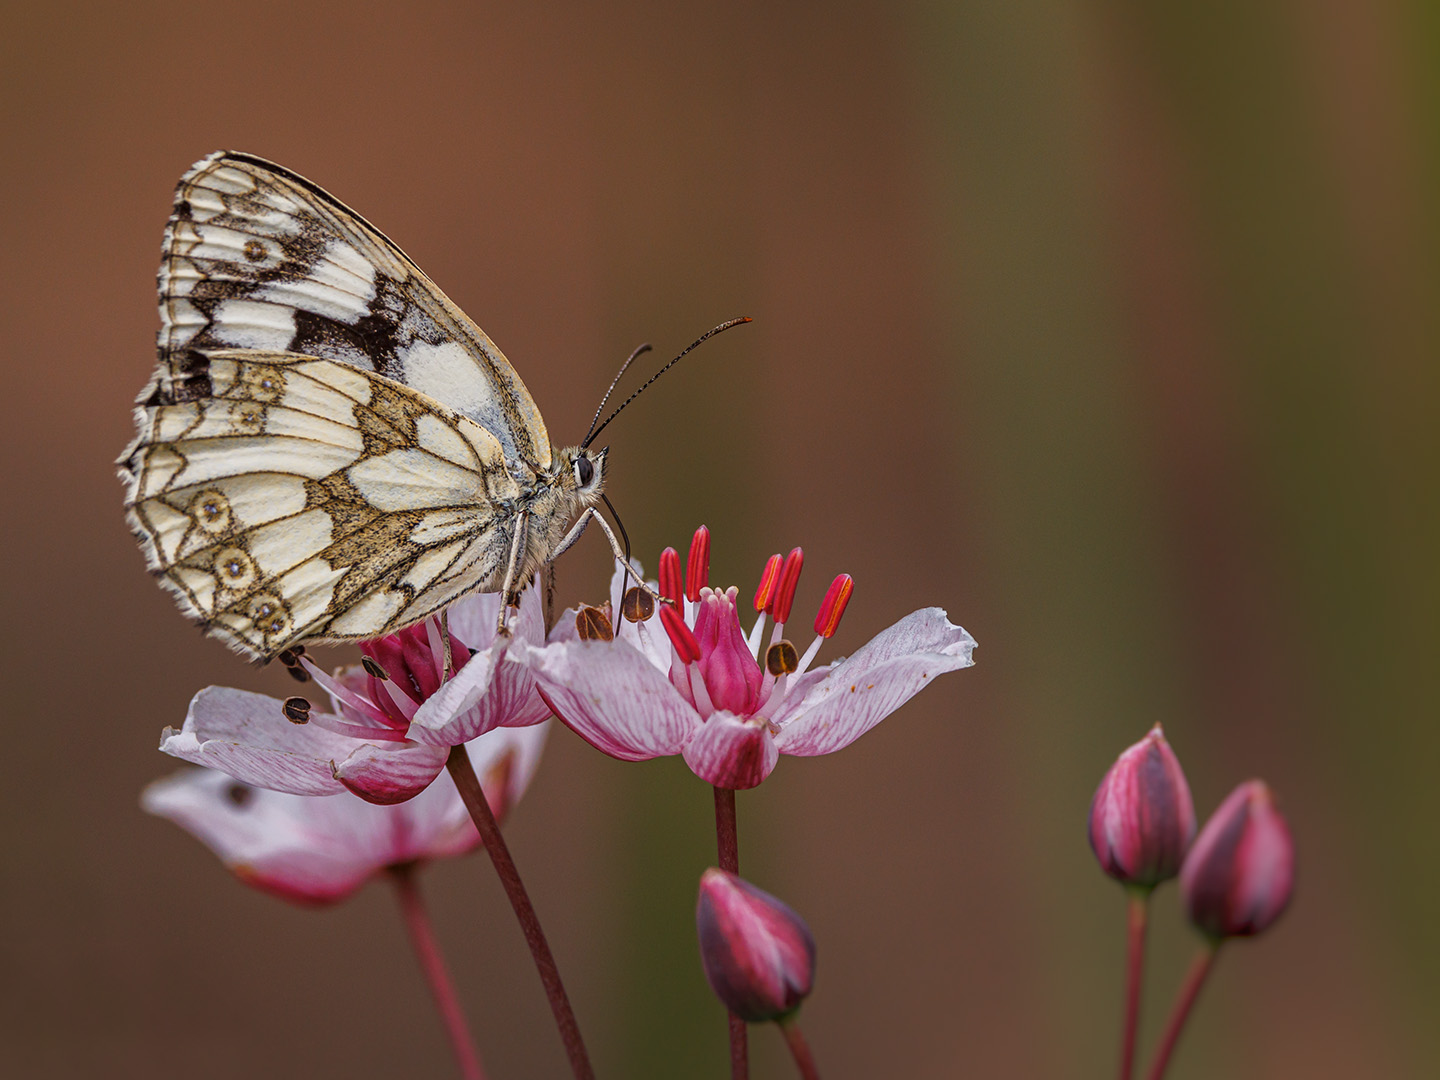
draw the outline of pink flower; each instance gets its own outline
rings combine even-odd
[[[1180,874],[1181,895],[1190,921],[1205,934],[1214,939],[1258,934],[1268,928],[1284,911],[1292,896],[1294,877],[1294,847],[1287,823],[1274,804],[1273,794],[1263,780],[1250,780],[1238,786],[1208,820],[1190,850]]]
[[[814,938],[804,920],[782,901],[733,874],[712,867],[702,874],[697,909],[697,926],[702,962],[708,982],[729,1011],[751,1023],[779,1019],[795,1011],[813,987],[816,953]]]
[[[1196,820],[1190,791],[1182,770],[1158,722],[1147,736],[1123,752],[1103,778],[1091,803],[1088,833],[1091,846],[1106,873],[1127,884],[1149,888],[1178,874],[1186,851],[1196,831]]]
[[[681,753],[696,775],[720,787],[742,789],[757,786],[774,769],[780,753],[804,756],[827,754],[852,743],[942,673],[972,665],[973,638],[936,607],[913,612],[847,658],[811,668],[819,646],[835,632],[852,587],[848,574],[836,577],[815,622],[816,637],[802,656],[784,635],[803,558],[800,550],[770,559],[754,602],[759,618],[747,636],[739,627],[735,587],[722,591],[707,587],[709,532],[702,527],[693,543],[688,578],[681,585],[678,555],[670,548],[661,556],[659,592],[674,599],[640,622],[621,621],[612,640],[581,640],[573,619],[562,618],[545,647],[516,642],[507,659],[533,671],[543,698],[561,720],[598,749],[621,760],[642,760]],[[621,574],[612,579],[611,611],[621,611]],[[761,649],[767,614],[775,620],[768,646]]]
[[[360,644],[366,665],[327,675],[304,655],[289,659],[292,672],[317,683],[329,693],[333,712],[317,711],[306,698],[278,699],[237,689],[210,686],[194,696],[181,730],[166,728],[159,748],[173,756],[226,773],[247,784],[299,795],[326,795],[348,790],[375,804],[404,802],[426,788],[442,770],[450,748],[497,728],[529,726],[550,715],[525,668],[502,662],[507,649],[526,636],[544,640],[536,588],[526,590],[509,639],[495,637],[498,598],[493,594],[466,597],[448,609],[454,676],[442,686],[443,646],[438,620],[432,619],[385,638]]]
[[[320,799],[249,786],[217,770],[190,768],[148,785],[140,799],[146,811],[170,819],[203,841],[242,881],[295,902],[319,904],[337,901],[351,894],[373,875],[387,867],[466,853],[480,845],[480,838],[452,781],[446,776],[400,806],[376,806],[344,792]],[[494,730],[466,746],[496,818],[501,818],[522,796],[537,766],[548,724],[523,728]]]

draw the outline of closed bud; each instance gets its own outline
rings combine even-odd
[[[1191,794],[1180,764],[1166,741],[1158,723],[1147,736],[1123,752],[1103,778],[1092,801],[1088,829],[1090,844],[1105,873],[1129,885],[1150,888],[1177,875],[1197,826]]]
[[[1262,780],[1251,780],[1240,785],[1211,816],[1190,850],[1180,876],[1181,895],[1190,921],[1203,933],[1214,939],[1258,934],[1268,928],[1287,907],[1293,891],[1294,847],[1287,823],[1274,804],[1272,792]]]
[[[730,1012],[751,1023],[781,1019],[796,1010],[812,988],[815,964],[815,942],[804,920],[780,900],[732,874],[712,867],[702,874],[697,911],[697,924],[703,968],[711,987]]]

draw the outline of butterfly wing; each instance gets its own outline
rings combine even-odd
[[[473,589],[496,588],[504,572],[515,519],[509,508],[522,493],[498,438],[475,421],[412,389],[356,365],[286,352],[249,349],[190,349],[184,373],[173,377],[161,371],[153,401],[138,409],[139,436],[120,463],[128,476],[127,513],[152,569],[178,597],[182,610],[242,652],[267,659],[301,640],[337,641],[374,638],[417,622]]]
[[[551,446],[544,422],[523,383],[499,349],[392,241],[324,190],[287,169],[251,155],[221,151],[200,160],[181,180],[165,235],[159,287],[162,327],[158,335],[160,370],[178,401],[203,393],[203,374],[194,370],[205,350],[236,348],[301,353],[376,372],[442,402],[493,434],[507,459],[541,472],[551,464]],[[149,402],[155,382],[140,398]]]

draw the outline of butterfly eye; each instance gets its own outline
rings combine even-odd
[[[581,487],[586,487],[591,483],[594,477],[594,466],[588,457],[580,456],[575,461],[576,478]]]

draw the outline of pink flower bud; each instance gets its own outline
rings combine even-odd
[[[1258,934],[1270,926],[1286,908],[1293,892],[1294,846],[1286,821],[1275,807],[1272,792],[1262,780],[1250,780],[1237,787],[1208,820],[1186,858],[1180,877],[1181,895],[1191,922],[1206,935],[1217,939]]]
[[[1180,764],[1166,741],[1158,723],[1147,736],[1123,752],[1103,778],[1092,801],[1088,830],[1090,844],[1105,873],[1127,884],[1150,888],[1177,875],[1197,825],[1191,795]]]
[[[697,911],[697,923],[703,967],[711,987],[729,1011],[747,1021],[760,1022],[781,1018],[797,1009],[812,988],[815,963],[815,943],[807,925],[789,906],[731,873],[712,868],[702,874]]]

